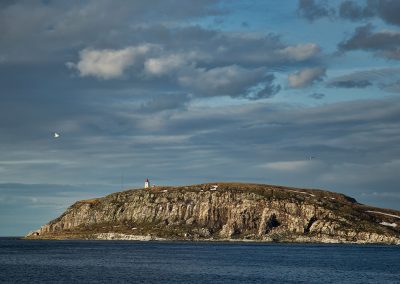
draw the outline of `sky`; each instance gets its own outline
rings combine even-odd
[[[224,181],[259,183],[324,189],[350,195],[361,203],[400,210],[400,0],[340,0],[332,1],[310,0],[236,0],[145,0],[122,1],[100,0],[69,1],[35,0],[7,0],[0,3],[0,236],[23,235],[56,217],[77,200],[103,196],[123,189],[143,187],[145,177],[157,185],[180,185]],[[56,131],[61,137],[53,138]]]

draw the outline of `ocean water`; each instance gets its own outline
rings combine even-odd
[[[0,242],[0,283],[7,283],[354,283],[400,283],[400,246],[291,244],[231,243],[201,242],[143,242],[121,241],[27,241],[2,238]]]

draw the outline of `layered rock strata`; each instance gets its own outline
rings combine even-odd
[[[238,240],[288,242],[353,243],[367,243],[400,244],[400,212],[392,210],[375,208],[359,204],[353,199],[341,194],[319,190],[301,189],[267,185],[230,183],[218,183],[216,184],[204,184],[180,187],[157,187],[149,189],[140,189],[114,193],[102,198],[78,201],[66,210],[61,216],[29,234],[26,238],[47,239],[111,239],[144,240],[170,239],[177,240]]]

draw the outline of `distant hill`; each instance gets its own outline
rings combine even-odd
[[[342,194],[326,191],[257,184],[231,183],[211,183],[177,187],[154,187],[150,189],[135,189],[114,193],[102,198],[78,201],[70,207],[59,217],[26,236],[30,239],[106,239],[151,240],[163,239],[174,240],[238,240],[276,242],[360,243],[400,244],[400,211],[376,208],[357,203],[355,199]]]

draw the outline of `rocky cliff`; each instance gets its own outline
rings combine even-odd
[[[156,187],[149,189],[140,189],[114,193],[102,198],[78,201],[66,210],[61,216],[29,234],[26,238],[53,239],[77,238],[82,239],[123,239],[140,240],[163,239],[198,240],[244,240],[290,242],[357,243],[373,243],[400,244],[400,212],[392,210],[375,208],[359,204],[353,199],[344,195],[326,191],[253,184],[224,183],[175,187]]]

